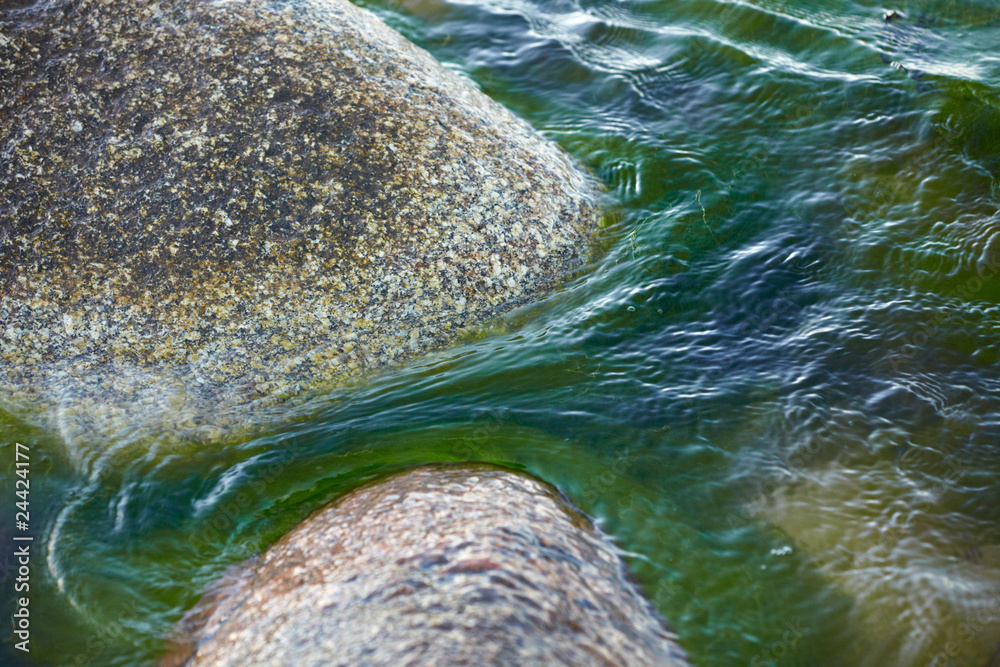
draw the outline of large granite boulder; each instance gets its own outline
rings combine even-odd
[[[67,437],[158,427],[210,437],[242,416],[255,400],[295,395],[317,383],[342,381],[447,344],[461,331],[536,297],[585,261],[599,214],[591,183],[559,148],[371,15],[343,0],[263,1],[147,0],[28,0],[0,4],[0,403],[57,423]]]
[[[265,665],[317,666],[322,665],[623,665],[666,667],[687,665],[686,655],[651,604],[631,584],[619,550],[557,491],[532,477],[495,466],[462,464],[422,467],[363,486],[310,517],[255,560],[231,573],[191,611],[182,624],[183,642],[161,664],[206,667]]]

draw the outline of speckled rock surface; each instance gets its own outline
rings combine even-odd
[[[366,12],[342,0],[258,1],[29,0],[0,6],[0,398],[8,408],[40,405],[76,435],[107,432],[109,424],[137,424],[196,432],[227,423],[222,416],[264,397],[293,395],[318,382],[354,377],[449,343],[461,328],[481,322],[535,297],[586,259],[599,215],[591,184],[560,149]]]
[[[619,550],[557,491],[532,477],[494,466],[462,464],[423,467],[363,486],[310,517],[246,567],[234,572],[194,608],[181,625],[188,640],[160,664],[208,667],[259,665],[616,665],[670,667],[687,664],[686,656],[653,607],[630,583]]]

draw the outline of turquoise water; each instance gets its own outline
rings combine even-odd
[[[382,470],[425,461],[475,459],[519,464],[560,486],[628,550],[638,580],[675,628],[695,663],[703,665],[1000,665],[1000,212],[1000,8],[993,2],[817,2],[406,0],[366,5],[575,155],[603,180],[621,208],[606,236],[607,252],[585,272],[543,302],[510,317],[488,336],[315,401],[297,420],[242,441],[195,449],[166,441],[142,454],[111,453],[80,463],[55,434],[0,417],[4,488],[13,488],[15,440],[31,447],[31,518],[36,537],[31,584],[32,661],[12,651],[5,626],[2,664],[149,665],[163,651],[165,635],[208,582],[269,543],[321,504]],[[3,504],[2,543],[10,545],[14,501]],[[13,575],[6,569],[1,604],[12,610]]]

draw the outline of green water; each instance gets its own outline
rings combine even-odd
[[[406,0],[368,7],[558,142],[599,175],[622,208],[603,257],[563,289],[483,338],[317,400],[296,420],[244,441],[194,449],[164,440],[145,453],[121,452],[79,460],[58,435],[0,416],[3,489],[14,489],[14,441],[31,446],[31,659],[11,649],[10,625],[3,625],[1,664],[150,665],[163,650],[164,637],[205,585],[282,534],[312,510],[379,471],[426,461],[482,459],[520,465],[557,484],[628,550],[638,580],[675,628],[694,663],[704,665],[1000,665],[1000,179],[1000,9],[995,2],[902,2],[896,5],[827,1]],[[13,490],[1,511],[4,617],[13,610]]]

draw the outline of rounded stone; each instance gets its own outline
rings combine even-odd
[[[293,396],[317,384],[340,382],[449,344],[462,331],[535,298],[586,261],[600,214],[593,184],[562,150],[370,14],[342,0],[298,0],[294,2],[170,0],[54,0],[0,7],[0,394],[6,407],[58,422],[67,435],[96,437],[123,428],[200,432],[230,424],[262,399]]]
[[[199,667],[234,665],[643,665],[664,667],[687,665],[686,655],[653,606],[632,584],[620,550],[557,490],[526,474],[482,463],[426,466],[384,478],[355,490],[309,518],[254,560],[231,572],[192,609],[180,626],[181,641],[160,665]]]

